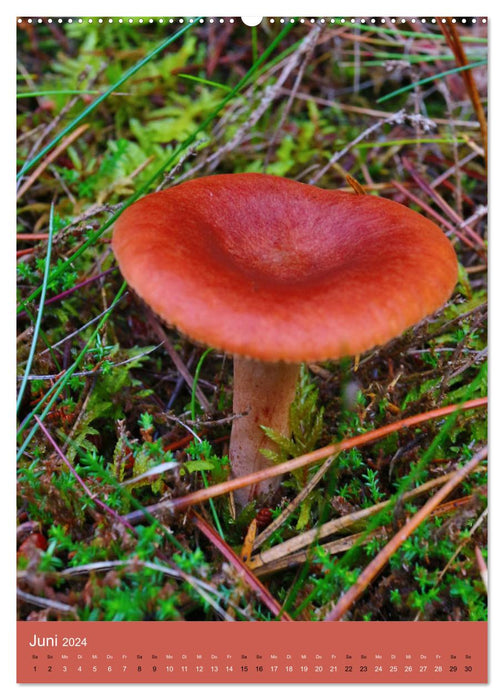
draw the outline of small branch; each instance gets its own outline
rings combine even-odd
[[[78,283],[71,288],[64,291],[59,294],[49,298],[45,302],[45,306],[58,302],[74,293],[79,289],[89,284],[91,284],[103,277],[117,270],[118,266],[112,267],[103,272],[82,281]],[[19,320],[25,318],[27,315],[26,311],[21,311],[18,315]],[[96,318],[100,318],[101,314]],[[26,251],[20,251],[24,253]]]
[[[476,245],[485,251],[485,244],[482,238],[471,227],[464,225],[464,221],[453,209],[419,174],[415,169],[410,161],[405,156],[400,160],[407,171],[416,183],[444,212],[448,216],[449,216],[456,225],[464,228],[467,233],[472,239]],[[457,234],[462,238],[461,231]]]
[[[285,611],[283,613],[280,605],[265,587],[247,567],[243,563],[239,557],[219,535],[202,517],[193,512],[192,517],[194,523],[198,528],[225,557],[234,567],[238,572],[244,578],[261,600],[275,616],[279,616],[282,621],[293,621]]]
[[[364,509],[337,518],[327,522],[320,526],[313,528],[272,547],[266,551],[259,554],[252,558],[250,565],[253,569],[289,555],[302,549],[308,547],[316,541],[320,541],[329,536],[341,531],[354,528],[393,504],[393,500],[390,499]],[[408,502],[430,490],[447,482],[456,472],[452,472],[428,481],[420,486],[400,496],[400,502]]]
[[[394,113],[357,106],[322,98],[315,95],[302,92],[297,92],[295,96],[297,100],[309,101],[322,106],[330,107],[339,111],[348,112],[366,116],[386,119],[392,117]],[[464,128],[476,128],[480,125],[477,121],[451,120],[443,118],[432,118],[431,121],[439,125],[448,125],[453,123],[456,126]],[[282,88],[279,93],[287,96],[291,94],[291,90]]]
[[[316,473],[306,485],[288,505],[280,515],[266,528],[258,535],[254,542],[253,550],[257,550],[289,517],[296,509],[300,503],[304,500],[320,481],[329,469],[338,455],[336,454],[330,456],[322,465]]]
[[[391,557],[451,491],[459,485],[479,463],[488,456],[488,447],[484,447],[462,468],[432,497],[427,502],[421,509],[417,511],[407,523],[396,534],[362,572],[353,586],[342,595],[334,609],[326,616],[325,621],[340,621],[341,619],[366,589],[383,568],[389,561]]]
[[[90,124],[83,124],[78,127],[70,134],[51,152],[48,155],[19,188],[17,195],[17,199],[21,198],[47,167],[51,163],[74,141],[78,138],[89,128]]]
[[[107,365],[106,370],[107,372],[112,369],[129,364],[137,360],[154,352],[163,345],[161,342],[160,344],[146,351],[125,360]],[[83,371],[72,373],[71,377],[77,377],[94,376],[103,372],[104,370],[100,366],[101,363],[98,363],[93,370]],[[62,374],[61,372],[57,374],[41,375],[28,375],[26,379],[30,381],[39,380],[54,380],[59,378]],[[17,378],[18,381],[22,379],[19,375]],[[101,315],[109,310],[107,309]]]
[[[33,605],[43,608],[46,608],[61,613],[71,613],[77,620],[78,618],[74,607],[60,602],[51,600],[30,594],[17,588],[17,597],[27,603]]]
[[[268,562],[263,564],[259,562],[260,557],[255,557],[250,563],[250,567],[258,577],[267,575],[305,563],[312,552],[307,548],[281,557],[272,559],[268,558]],[[379,538],[384,539],[387,530],[383,527],[367,533],[363,531],[344,537],[339,537],[335,540],[317,545],[329,555],[339,554],[355,547],[359,547]],[[432,513],[431,518],[461,506],[461,500],[465,504],[470,498],[460,499],[444,504]],[[434,481],[446,482],[452,475],[451,474]],[[402,500],[411,500],[412,496],[406,493]],[[363,512],[354,515],[361,516]],[[267,550],[269,554],[273,550]]]
[[[194,176],[197,171],[206,166],[214,170],[224,156],[235,149],[246,140],[252,129],[278,96],[282,87],[290,75],[295,69],[300,59],[307,51],[311,51],[313,41],[317,39],[321,31],[320,27],[314,26],[294,53],[288,58],[280,74],[273,85],[265,86],[258,106],[253,110],[248,118],[237,130],[233,137],[226,142],[201,162],[195,165],[189,172],[184,174],[184,179]]]
[[[297,73],[292,90],[289,91],[290,93],[281,115],[280,120],[276,127],[274,134],[270,139],[268,149],[264,159],[263,170],[266,171],[267,166],[272,156],[275,145],[279,134],[291,109],[296,94],[308,64],[311,61],[313,52],[320,35],[320,27],[315,27],[313,32],[307,36],[307,40],[304,46],[305,56],[303,61]]]
[[[309,184],[313,185],[321,179],[329,169],[356,145],[373,133],[383,127],[384,124],[393,123],[397,123],[403,121],[406,114],[405,110],[400,110],[400,111],[391,115],[390,117],[379,120],[359,134],[358,136],[339,151],[335,152],[326,165],[318,171],[318,172],[314,177],[309,180]]]
[[[361,532],[340,538],[335,541],[319,545],[326,553],[331,555],[338,554],[351,549],[357,546],[361,546],[373,540],[379,536],[383,537],[384,533],[382,530],[375,530],[365,535]],[[305,563],[310,553],[307,549],[280,558],[272,560],[267,563],[260,566],[256,563],[256,566],[251,566],[256,576],[260,577],[293,567],[298,566]]]
[[[125,516],[130,523],[135,524],[144,520],[146,512],[154,516],[163,513],[174,513],[210,499],[262,481],[285,474],[335,455],[339,452],[361,446],[382,438],[401,429],[415,426],[431,420],[449,415],[457,411],[471,410],[487,405],[487,397],[470,400],[461,404],[454,404],[404,419],[371,431],[363,435],[359,435],[324,447],[307,454],[257,472],[203,489],[172,500],[168,500],[148,507],[143,511],[134,511]]]
[[[126,293],[120,297],[102,312],[80,327],[52,345],[39,353],[39,357],[45,354],[50,352],[57,347],[64,343],[69,341],[71,338],[81,334],[85,329],[93,324],[98,321],[110,311],[118,303],[125,297],[127,293]]]
[[[191,392],[193,387],[194,379],[184,363],[179,356],[157,318],[151,312],[150,319],[167,352],[178,371],[185,381]],[[201,390],[197,385],[195,391],[195,392],[199,402],[204,411],[207,412],[210,410],[210,404]]]
[[[165,566],[160,564],[145,561],[135,558],[120,560],[111,560],[100,562],[95,562],[75,567],[70,567],[58,573],[61,577],[72,577],[99,571],[106,571],[117,568],[130,568],[135,571],[140,566],[146,569],[159,572],[166,576],[185,581],[194,588],[199,595],[215,610],[220,617],[227,621],[233,621],[220,605],[217,604],[210,594],[212,594],[218,599],[224,597],[212,585],[185,572],[178,568]]]

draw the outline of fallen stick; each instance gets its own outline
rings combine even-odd
[[[307,454],[254,473],[208,487],[175,499],[168,499],[142,509],[131,512],[123,517],[133,525],[143,521],[149,515],[155,517],[159,514],[174,514],[197,504],[264,480],[273,478],[325,459],[342,451],[351,449],[382,438],[401,429],[415,426],[433,419],[444,417],[458,411],[470,410],[484,406],[488,401],[487,396],[458,404],[454,404],[400,420],[364,434],[347,439],[337,443],[331,444]]]
[[[325,621],[339,621],[366,589],[371,582],[389,561],[391,557],[410,536],[414,531],[444,499],[455,487],[459,485],[480,462],[488,456],[488,447],[486,446],[479,451],[472,458],[465,466],[458,470],[446,484],[440,488],[438,492],[428,500],[424,506],[414,514],[411,518],[394,536],[362,572],[359,576],[355,584],[342,595],[333,610],[326,616]]]

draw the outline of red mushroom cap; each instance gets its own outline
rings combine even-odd
[[[157,314],[193,339],[228,352],[267,361],[318,361],[358,353],[389,340],[437,309],[449,298],[458,277],[455,252],[443,232],[428,219],[400,204],[381,198],[322,189],[275,176],[251,173],[202,177],[145,197],[126,209],[116,223],[113,238],[114,251],[125,279]]]

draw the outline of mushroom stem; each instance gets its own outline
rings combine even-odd
[[[285,436],[290,436],[290,406],[294,399],[300,370],[300,364],[262,362],[250,359],[234,356],[234,390],[233,411],[238,417],[233,422],[230,443],[230,460],[234,478],[258,471],[271,464],[261,453],[261,449],[275,449],[275,445],[265,434],[260,426],[266,426]],[[235,492],[235,501],[240,508],[253,499],[266,500],[278,487],[280,479],[272,479]]]

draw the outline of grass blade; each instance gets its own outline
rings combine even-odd
[[[108,319],[114,307],[119,301],[127,287],[124,281],[108,310],[108,313],[103,316],[87,342],[73,363],[65,372],[54,384],[49,391],[38,403],[25,419],[19,429],[18,434],[18,438],[20,438],[24,426],[36,415],[39,408],[47,401],[44,410],[39,414],[42,421],[49,412],[60,394],[85,355],[88,349],[94,342],[101,329]],[[39,427],[36,423],[32,428],[19,449],[15,459],[19,460],[35,434]],[[52,392],[54,392],[50,399],[46,401]]]
[[[156,48],[139,61],[122,75],[120,79],[110,87],[86,108],[74,119],[46,146],[33,158],[24,164],[17,176],[17,181],[38,162],[42,159],[44,155],[56,145],[64,136],[70,132],[88,115],[93,111],[111,94],[116,91],[119,87],[172,43],[196,23],[188,23],[163,42]]]
[[[40,329],[48,283],[52,245],[53,233],[54,207],[53,202],[50,209],[49,228],[49,233],[45,266],[38,311],[31,345],[28,359],[18,395],[16,406],[17,413],[21,404],[26,387],[36,349],[37,342]]]
[[[420,80],[385,95],[377,99],[377,103],[381,103],[405,92],[411,91],[416,87],[436,80],[452,74],[454,74],[474,68],[486,65],[487,59],[469,64],[465,66],[454,68]]]

